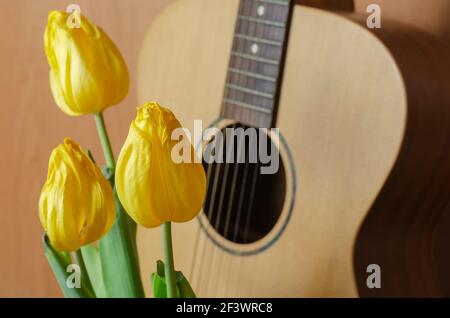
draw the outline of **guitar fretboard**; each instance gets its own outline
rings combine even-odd
[[[222,108],[222,117],[235,119],[242,123],[253,126],[269,128],[274,124],[275,120],[281,81],[292,7],[292,0],[241,0],[238,13],[226,83]]]

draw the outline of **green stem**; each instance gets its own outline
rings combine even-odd
[[[87,289],[86,285],[82,283],[80,288],[69,288],[67,281],[68,276],[67,269],[72,262],[69,256],[62,252],[57,251],[50,243],[48,236],[44,234],[42,242],[44,247],[45,255],[54,274],[60,287],[63,292],[64,296],[68,298],[94,298],[95,296],[91,290]]]
[[[113,170],[114,173],[115,169],[115,161],[110,141],[105,124],[103,114],[101,111],[100,113],[94,114],[94,116],[99,136],[102,147],[107,165],[107,166]]]
[[[94,289],[91,282],[83,257],[81,251],[81,249],[79,249],[73,254],[76,262],[80,268],[82,281],[82,284],[85,284],[87,289],[93,292],[94,292]]]
[[[175,298],[177,294],[176,291],[176,279],[175,274],[173,253],[171,231],[171,222],[165,222],[163,226],[163,246],[165,265],[165,278],[167,289],[167,298]]]
[[[116,215],[116,219],[115,223],[107,235],[100,240],[100,249],[101,263],[105,287],[109,297],[136,297],[141,298],[145,296],[139,269],[139,264],[136,245],[136,225],[126,213],[123,208],[118,198],[114,189],[115,195]],[[94,114],[95,120],[106,163],[112,174],[111,184],[114,188],[115,160],[102,113]]]

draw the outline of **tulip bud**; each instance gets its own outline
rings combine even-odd
[[[73,140],[66,138],[63,143],[54,149],[50,157],[47,180],[41,191],[39,206],[39,215],[41,223],[49,238],[52,246],[61,251],[74,251],[87,244],[99,240],[113,225],[115,218],[115,208],[112,188],[99,169],[82,149]]]
[[[50,68],[50,84],[53,96],[57,104],[66,114],[74,116],[78,115],[98,113],[109,107],[118,103],[127,96],[129,85],[129,76],[127,67],[118,49],[104,31],[82,16],[80,22],[79,28],[71,26],[67,23],[69,14],[64,12],[53,11],[49,14],[44,39],[45,50]]]
[[[147,103],[137,109],[137,116],[131,125],[127,139],[120,153],[116,168],[115,184],[119,198],[126,211],[138,224],[149,228],[158,226],[167,221],[186,222],[194,218],[201,210],[206,190],[206,177],[202,164],[191,161],[191,163],[175,163],[171,157],[171,151],[176,142],[171,140],[172,132],[177,128],[181,128],[180,123],[169,109],[161,107],[156,103]],[[190,154],[194,154],[192,145]]]

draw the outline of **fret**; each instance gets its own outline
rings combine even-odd
[[[270,99],[274,99],[274,95],[272,94],[262,92],[257,90],[251,89],[237,85],[231,84],[226,84],[226,87],[239,91],[245,93]]]
[[[251,55],[233,51],[231,54],[234,56],[251,60],[264,63],[275,65],[279,66],[279,62],[278,60],[274,60],[263,58],[256,56]]]
[[[250,36],[242,34],[235,34],[235,37],[246,40],[258,43],[270,45],[280,47],[283,45],[283,42],[270,40],[253,36]]]
[[[239,70],[240,69],[229,68],[228,71],[233,73],[241,75],[263,80],[275,83],[277,79],[275,77],[267,76],[247,71]]]
[[[238,18],[242,20],[252,22],[266,25],[281,28],[285,28],[285,23],[273,21],[271,20],[257,18],[241,15],[239,15]]]
[[[265,59],[266,60],[279,61],[282,55],[283,51],[283,47],[275,47],[270,45],[264,44],[259,44],[252,41],[247,40],[238,38],[234,41],[233,45],[232,50],[239,53],[253,56]]]
[[[259,38],[263,38],[269,40],[269,41],[284,42],[285,34],[285,28],[282,28],[265,25],[243,20],[238,20],[237,26],[235,34],[245,34],[250,36],[254,36]]]
[[[272,104],[274,103],[273,99],[265,98],[267,97],[262,97],[257,95],[226,87],[225,90],[224,98],[232,99],[238,101],[249,104],[256,105],[265,109],[267,109],[272,110],[274,105]]]
[[[271,3],[264,3],[259,1],[251,0],[241,0],[244,4],[240,7],[239,14],[242,15],[247,16],[255,18],[266,18],[270,17],[270,20],[278,22],[286,22],[289,11],[289,7]]]
[[[248,89],[265,93],[271,95],[271,98],[273,98],[276,92],[277,86],[277,82],[268,81],[251,77],[244,76],[233,73],[229,73],[227,79],[227,84],[235,85],[241,87]],[[270,96],[265,96],[268,97]]]
[[[236,106],[243,107],[260,112],[270,114],[272,110],[250,104],[247,103],[225,98],[224,101],[225,103]]]
[[[278,65],[263,63],[258,61],[247,59],[242,58],[238,56],[232,55],[229,67],[235,69],[239,69],[241,70],[259,74],[263,76],[266,76],[274,78],[278,78],[279,70]]]
[[[239,119],[239,121],[248,125],[256,127],[267,127],[267,128],[271,126],[271,113],[264,111],[260,112],[258,109],[254,109],[243,106],[227,103],[223,103],[222,110],[222,116],[226,118],[234,118]]]
[[[289,6],[289,1],[285,0],[287,1],[279,0],[259,0],[260,3],[264,3],[273,4],[284,6]]]

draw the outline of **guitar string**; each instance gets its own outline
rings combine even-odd
[[[244,235],[243,240],[244,244],[248,244],[248,238],[250,222],[253,211],[253,205],[255,193],[256,186],[259,173],[258,174],[258,170],[259,166],[259,161],[255,166],[253,171],[253,175],[250,196],[249,201],[248,212],[247,217],[245,223]],[[241,280],[241,275],[242,255],[237,262],[237,269],[238,267],[236,278],[237,276],[234,293],[235,294],[237,293],[237,289]],[[247,266],[254,269],[257,268],[252,265]],[[258,137],[258,150],[260,145],[259,143],[260,141]],[[270,146],[272,149],[272,144],[270,141]],[[263,28],[261,32],[264,32]],[[251,286],[248,287],[251,289]]]
[[[221,269],[223,265],[221,260],[225,257],[226,260],[227,256],[224,251],[220,251],[223,253],[219,253],[219,268],[214,271],[219,273],[222,273]],[[251,24],[240,24],[237,32],[245,32],[250,33]],[[235,75],[237,80],[240,82],[244,82],[241,85],[247,86],[248,78],[244,76],[239,75]],[[236,48],[238,51],[244,51],[246,43],[242,41],[237,43]],[[242,59],[238,59],[237,65],[239,69],[245,61]],[[225,271],[220,278],[225,279],[225,285],[227,285],[227,275],[226,277],[227,272]],[[228,202],[229,205],[227,214],[231,212],[232,205],[234,200]],[[248,2],[242,4],[241,11],[247,12],[246,6]],[[236,190],[236,185],[231,189],[232,193],[233,198]],[[221,286],[219,279],[219,283],[216,285],[219,290]],[[243,193],[245,193],[245,187],[242,188]],[[230,215],[226,215],[228,220],[230,219]],[[233,171],[235,175],[238,171]],[[229,223],[224,226],[229,227]],[[234,165],[235,170],[238,166]],[[225,235],[226,240],[226,232]],[[215,265],[215,263],[212,264]],[[215,256],[214,259],[215,261]]]
[[[203,246],[203,248],[201,260],[199,272],[200,278],[201,283],[199,283],[199,290],[201,290],[201,287],[206,283],[205,297],[207,294],[207,290],[209,283],[209,278],[211,270],[212,264],[210,261],[210,265],[206,267],[207,271],[203,275],[202,271],[205,260],[205,255],[208,255],[206,251],[210,245],[209,249],[214,248],[213,242],[209,242],[209,238],[205,234],[205,243]],[[220,178],[221,164],[216,163],[216,167],[219,166],[218,172],[216,171],[215,182],[213,190],[214,194],[213,204],[209,206],[208,217],[209,222],[212,222],[212,213],[214,209],[217,191],[217,186],[218,178]],[[224,144],[222,139],[222,143],[220,146],[222,150],[221,155],[223,155],[223,148]],[[237,67],[240,67],[241,61],[239,58]],[[238,50],[239,48],[239,42],[237,42]],[[217,226],[214,228],[218,229]],[[236,23],[240,23],[239,21]],[[223,179],[222,182],[223,184]],[[219,218],[220,220],[220,215]]]
[[[202,230],[200,225],[198,225],[197,230],[195,242],[194,246],[194,250],[191,265],[191,277],[193,285],[198,286],[198,278],[200,274],[197,275],[197,279],[195,276],[195,269],[197,269],[197,265],[201,258],[199,259],[197,258],[199,249],[200,241],[200,235]],[[212,163],[208,163],[206,182],[207,187],[206,192],[206,196],[207,196],[210,190],[209,183],[210,185],[213,164]],[[197,217],[198,222],[200,222],[200,216]],[[205,207],[206,201],[206,199],[203,204]],[[201,212],[205,213],[204,208],[203,206],[203,211]],[[202,153],[202,158],[204,157],[204,153]],[[203,134],[202,139],[201,143],[203,140]],[[205,241],[202,242],[205,244]]]
[[[208,290],[210,273],[212,272],[211,268],[208,268],[208,272],[203,275],[202,270],[205,259],[205,254],[208,255],[206,251],[208,247],[206,240],[203,245],[203,249],[202,254],[198,277],[201,278],[199,284],[199,290],[202,290],[201,286],[203,285],[203,277],[206,277],[206,288],[205,293],[207,296]],[[215,167],[216,173],[214,177],[213,194],[213,198],[210,203],[208,214],[208,220],[212,220],[211,216],[214,209],[217,195],[217,182],[220,177],[221,165],[216,165]],[[220,225],[222,209],[223,199],[225,188],[224,184],[227,180],[228,171],[226,171],[222,184],[221,199],[219,199],[218,214],[216,217],[216,221],[215,228],[220,231]],[[213,249],[213,253],[209,267],[213,267],[215,259],[215,249]],[[237,49],[240,50],[240,44],[241,43],[237,42]],[[238,60],[238,68],[243,60]],[[228,170],[228,164],[224,167]],[[217,172],[217,166],[219,167]],[[207,239],[205,236],[205,240]],[[249,25],[246,26],[249,27]],[[246,167],[247,170],[247,164]]]
[[[198,249],[201,230],[201,226],[198,226],[197,228],[195,241],[194,246],[194,250],[192,259],[191,263],[190,276],[189,276],[192,282],[194,282],[194,278],[196,265],[198,260],[197,259]],[[207,173],[206,179],[207,191],[206,195],[208,195],[208,189],[211,176],[212,166],[212,164],[208,164]],[[199,216],[198,215],[197,219],[201,217]],[[203,157],[203,152],[202,154],[202,159]],[[203,206],[206,203],[204,202]]]
[[[221,251],[216,251],[218,248],[214,248],[211,256],[211,260],[210,265],[214,270],[210,270],[207,277],[208,283],[207,287],[209,287],[211,279],[211,274],[218,273],[216,276],[218,280],[216,287],[214,291],[216,294],[220,290],[220,286],[221,278],[225,278],[225,273],[221,275],[222,262],[225,252]],[[218,208],[218,215],[215,226],[216,230],[220,233],[220,226],[222,219],[222,213],[223,208],[222,204],[226,188],[226,184],[228,181],[228,163],[226,166],[226,170],[223,177],[224,182],[222,190],[221,197]],[[244,76],[238,74],[237,78],[239,82],[244,82],[244,85],[247,86],[248,79]],[[227,213],[226,219],[229,219],[233,202],[230,200],[228,200],[228,204]],[[245,12],[248,4],[246,1],[242,1],[240,8],[240,12]],[[236,45],[236,49],[242,52],[245,47],[243,48],[244,43],[241,45],[241,41],[237,40]],[[243,25],[239,20],[236,30],[238,33],[242,32]],[[231,193],[232,191],[232,197],[234,197],[234,192],[236,191],[236,187],[232,185]],[[238,68],[242,67],[242,59],[239,59],[237,65]],[[233,175],[237,174],[236,173],[236,163],[233,167]],[[233,147],[234,139],[228,141]],[[217,252],[219,252],[219,258],[217,261],[216,256]],[[250,25],[246,24],[248,33]],[[227,162],[229,162],[228,157],[231,153],[227,155]],[[236,128],[236,125],[233,125],[232,129]],[[226,240],[226,234],[224,231],[224,237]],[[216,262],[218,262],[218,266],[215,267]],[[208,294],[208,288],[207,290],[206,294]],[[227,224],[224,225],[227,227]]]
[[[197,259],[199,248],[199,244],[201,228],[200,229],[200,225],[197,230],[196,238],[194,246],[193,260],[191,266],[191,278],[195,275],[196,264],[198,264]],[[219,172],[217,172],[217,163],[215,166],[215,171],[216,171],[212,197],[213,197],[208,214],[208,220],[211,220],[211,215],[214,209],[217,191],[217,178],[220,178],[220,164],[219,167]],[[230,208],[233,204],[233,200],[228,201],[228,209],[224,233],[225,237],[227,237],[228,233],[230,217]],[[235,224],[233,236],[234,240],[236,240],[239,229],[240,217],[242,206],[240,203],[240,209],[238,209],[237,217],[237,221]],[[249,224],[250,217],[252,211],[248,213],[245,228],[244,241],[246,242],[248,238]],[[234,199],[236,176],[240,167],[238,165],[238,169],[234,169],[233,173],[232,198]],[[255,187],[257,179],[256,173],[254,171],[254,176],[252,184],[252,198],[254,195]],[[208,169],[207,184],[211,183],[210,182],[210,176],[212,168],[212,164],[208,164]],[[203,256],[199,259],[203,262],[205,258],[204,256],[206,248],[207,243],[205,238],[203,246],[203,250],[202,254]],[[246,161],[245,170],[244,184],[247,177],[247,173],[248,165]],[[200,268],[197,277],[201,277],[201,270],[204,264],[200,264]],[[220,222],[221,218],[220,217],[216,219]],[[226,184],[228,178],[224,178]],[[251,200],[251,206],[253,203],[253,197]],[[239,64],[241,64],[241,60],[238,60]],[[218,224],[215,228],[219,229]],[[242,194],[246,191],[245,190],[240,193]],[[223,209],[219,208],[220,212]],[[240,151],[240,148],[237,149]],[[257,166],[254,167],[257,169]],[[229,284],[224,285],[228,286]],[[239,42],[238,45],[239,48]]]
[[[239,164],[235,159],[233,166],[232,182],[230,190],[230,195],[228,199],[227,211],[225,220],[225,224],[223,234],[224,239],[228,239],[229,226],[230,222],[232,207],[233,209],[234,198],[236,191],[236,185],[239,168]],[[219,258],[218,265],[216,272],[221,274],[224,263],[224,257],[226,252],[221,251],[218,256]],[[225,287],[226,285],[227,279],[225,279],[227,272],[224,272],[218,279],[216,294],[217,295],[221,288],[221,282],[225,280]],[[237,157],[236,159],[240,157],[242,148],[241,147],[242,136],[239,136],[237,147],[237,151],[236,153]],[[233,138],[232,143],[234,147],[234,140]],[[233,128],[237,127],[235,124]],[[225,256],[225,261],[227,259]]]
[[[202,230],[200,224],[197,229],[196,237],[194,245],[194,250],[191,265],[191,277],[195,276],[195,271],[197,268],[196,264],[198,264],[197,257],[200,242],[200,234]],[[216,163],[208,163],[207,180],[207,195],[210,181],[212,166],[214,165],[215,170],[214,177],[214,184],[217,184],[217,179],[220,174],[220,166]],[[198,284],[198,290],[200,293],[201,273],[205,256],[206,245],[208,239],[205,234],[204,242],[201,254],[200,263],[200,267],[198,270],[197,278],[196,280]],[[210,222],[215,203],[216,191],[217,190],[213,185],[214,193],[210,197],[210,202],[209,206],[207,220],[208,218],[208,223]],[[219,174],[217,170],[218,165],[219,167]],[[209,227],[206,223],[204,227]],[[217,151],[217,144],[215,149]],[[240,60],[238,60],[240,65]],[[220,147],[223,145],[219,145]]]
[[[251,139],[249,142],[249,148],[247,153],[246,148],[245,138],[240,142],[240,146],[239,150],[241,150],[241,145],[244,149],[245,163],[243,181],[238,205],[238,209],[234,226],[233,241],[237,242],[238,235],[240,231],[240,226],[242,214],[242,210],[244,201],[244,196],[246,196],[247,188],[247,180],[249,176],[250,154],[249,152],[251,148],[250,145]],[[243,256],[242,255],[238,256],[231,256],[236,258],[236,262],[232,261],[230,266],[228,266],[228,273],[234,274],[236,285],[238,284],[240,273],[240,263]],[[247,34],[256,35],[257,31],[257,27],[256,24],[253,24],[252,32],[250,32],[250,27],[247,31]],[[250,10],[247,12],[253,12],[257,7],[253,1],[250,5]],[[251,213],[251,207],[250,205],[248,211],[247,209],[247,214]],[[245,244],[246,242],[244,239],[241,244]],[[233,295],[237,295],[237,293],[233,291]],[[250,192],[254,192],[253,188]],[[259,165],[256,162],[255,166]],[[256,186],[253,183],[252,187]],[[249,129],[255,129],[250,127]],[[231,281],[229,278],[227,281]],[[227,288],[225,294],[225,296],[227,292]],[[248,79],[246,78],[246,79],[248,83]],[[233,258],[230,259],[233,260]]]
[[[231,159],[232,152],[228,152],[228,148],[229,144],[233,145],[233,139],[229,140],[227,134],[225,139],[226,155],[226,159],[224,171],[222,178],[222,184],[221,186],[219,202],[217,210],[218,211],[215,220],[214,228],[216,229],[217,233],[220,233],[220,227],[222,218],[223,208],[224,199],[225,199],[226,186],[228,182],[228,176],[230,164],[229,163]],[[205,294],[208,294],[210,284],[212,280],[210,278],[212,274],[213,278],[215,273],[220,273],[220,271],[214,267],[216,260],[217,249],[214,245],[210,257],[210,268],[209,273],[206,279],[207,283],[206,282],[206,287]],[[236,125],[234,123],[231,128],[235,129]],[[216,282],[216,287],[219,284]],[[220,279],[218,276],[218,280]]]
[[[241,189],[237,214],[235,218],[234,225],[233,242],[237,242],[237,236],[240,230],[240,226],[244,195],[245,197],[247,190],[246,184],[247,184],[248,173],[250,157],[250,153],[246,153],[246,145],[245,138],[238,140],[238,159],[241,155],[242,150],[244,153],[244,161],[245,165],[244,170],[244,183]],[[221,267],[224,266],[229,269],[225,271],[223,275],[227,277],[225,281],[226,282],[223,294],[226,298],[229,282],[232,281],[228,278],[228,274],[239,277],[240,265],[235,272],[233,268],[239,261],[242,256],[237,256],[236,262],[233,261],[236,256],[233,255],[228,258],[222,254],[222,259],[225,259],[220,263]],[[257,31],[257,27],[256,24],[247,24],[247,35],[252,36],[256,35]],[[229,226],[231,211],[231,207],[230,205],[227,214],[227,219],[224,233],[226,238],[228,235]],[[249,13],[256,11],[260,3],[256,3],[256,1],[251,1],[247,10]],[[249,78],[244,76],[245,87],[248,87]],[[234,200],[235,184],[234,182],[233,191],[233,202]],[[231,263],[230,265],[226,264],[228,259],[229,259]],[[246,129],[253,129],[255,128],[249,127]],[[239,164],[237,164],[238,169],[239,171]],[[252,210],[250,206],[248,210]],[[247,213],[251,213],[251,211],[247,211]],[[250,145],[251,139],[249,142],[249,147]],[[245,240],[243,242],[245,245]],[[237,171],[235,171],[236,175]]]
[[[215,203],[217,191],[217,186],[220,173],[221,169],[221,165],[214,161],[209,165],[214,165],[214,176],[213,185],[211,190],[212,192],[210,198],[207,216],[207,220],[211,219]],[[205,253],[206,247],[208,243],[208,238],[204,234],[204,242],[202,250],[200,259],[199,260],[200,264],[198,270],[198,274],[197,278],[198,284],[198,291],[201,292],[202,278],[202,271],[204,263],[205,257]],[[217,159],[217,147],[220,147],[220,151],[219,156],[223,156],[222,149],[222,145],[223,141],[220,137],[220,144],[217,146],[217,143],[214,148],[215,152],[215,156]],[[209,226],[209,220],[208,224],[204,224],[206,231]],[[217,138],[215,138],[213,142],[217,142]],[[209,188],[209,183],[208,186]]]
[[[247,223],[249,222],[253,207],[254,196],[256,185],[258,173],[258,167],[257,163],[254,167],[253,171],[253,175],[249,202],[247,215],[246,222]],[[241,255],[237,260],[235,268],[236,268],[236,280],[235,288],[233,292],[233,295],[237,295],[239,286],[239,282],[241,281],[242,272],[241,270],[243,258],[246,256]],[[246,223],[246,228],[244,231],[244,235],[242,240],[243,244],[247,244],[247,235],[246,231],[248,231],[247,225]],[[251,288],[250,284],[246,287]],[[243,295],[246,296],[248,295]]]

